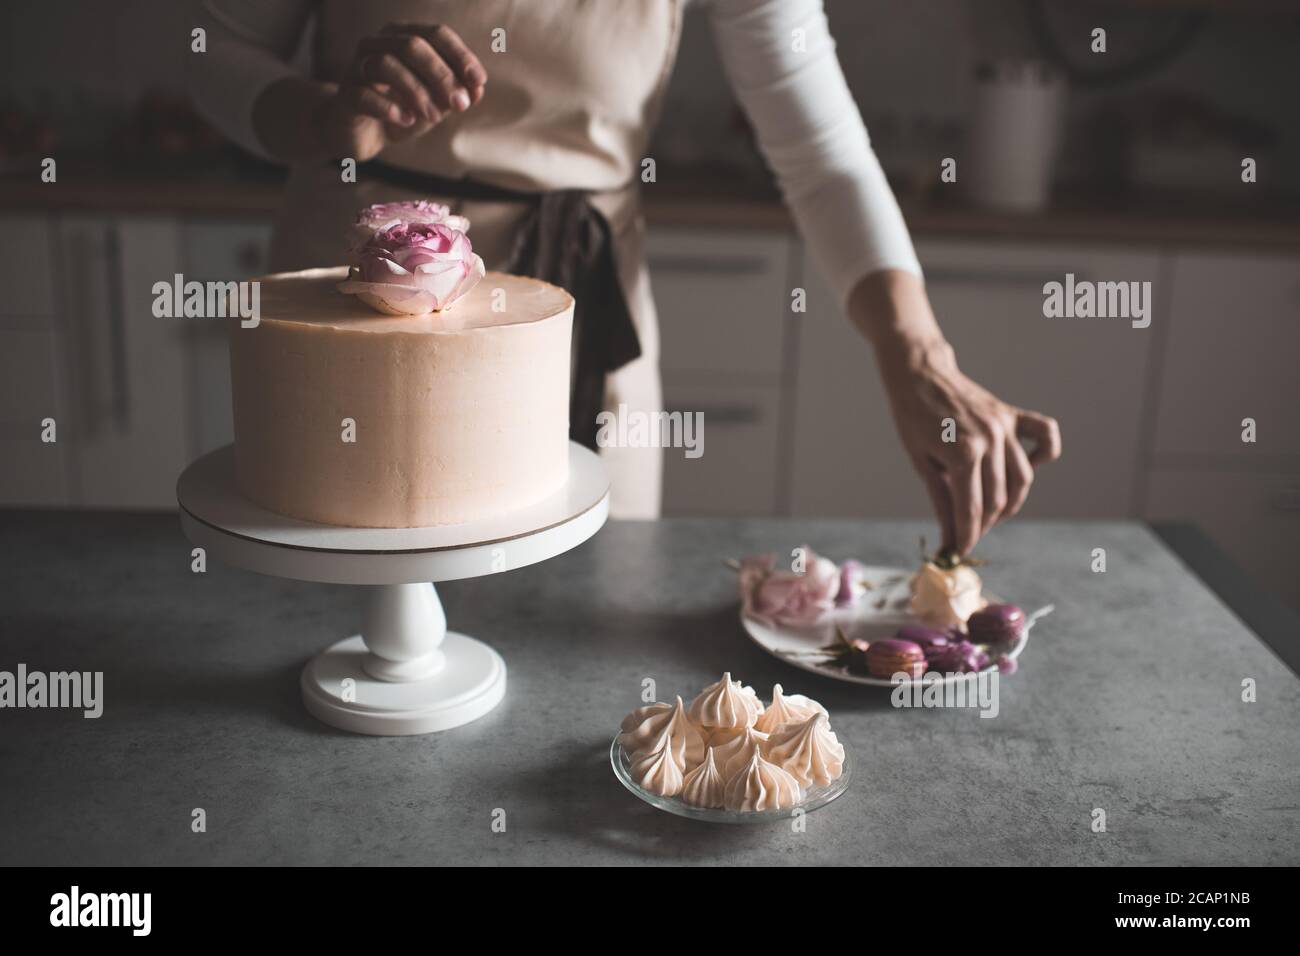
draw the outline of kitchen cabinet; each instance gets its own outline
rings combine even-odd
[[[1196,254],[1180,254],[1173,257],[1172,305],[1159,392],[1154,447],[1158,464],[1220,466],[1231,462],[1265,468],[1287,463],[1300,472],[1300,425],[1296,417],[1300,402],[1296,364],[1300,348],[1300,258]],[[1242,419],[1253,418],[1257,425],[1257,441],[1251,445],[1242,441]]]
[[[1146,516],[1155,519],[1195,520],[1223,549],[1265,586],[1300,611],[1300,578],[1296,574],[1293,551],[1300,532],[1300,469],[1288,472],[1157,468],[1151,472]]]
[[[68,446],[69,439],[60,391],[62,376],[58,367],[61,337],[53,325],[53,318],[47,316],[40,320],[45,327],[0,328],[0,501],[26,505],[61,506],[71,503]],[[55,442],[42,442],[43,421],[48,418],[56,421]],[[24,319],[31,324],[32,316]]]
[[[661,327],[661,366],[665,379],[728,379],[778,384],[783,371],[784,316],[789,312],[791,264],[796,248],[791,238],[783,234],[752,236],[730,231],[659,229],[650,231],[647,241],[647,259]]]
[[[1024,514],[1084,518],[1134,514],[1144,451],[1143,412],[1154,339],[1153,329],[1164,320],[1160,255],[1139,249],[1123,251],[1071,245],[1054,246],[946,241],[917,244],[932,304],[966,374],[1007,401],[1053,415],[1061,424],[1066,452],[1061,460],[1041,470]],[[921,516],[931,513],[928,498],[901,449],[870,347],[846,319],[811,262],[805,270],[809,308],[800,318],[791,509],[798,515]],[[1079,281],[1151,281],[1156,306],[1151,328],[1135,328],[1124,318],[1045,318],[1043,284],[1069,274]]]
[[[223,322],[189,322],[187,327],[189,446],[191,459],[234,441],[227,336]],[[212,222],[198,220],[186,222],[181,228],[186,277],[201,281],[242,281],[266,274],[268,267],[271,226],[261,221]]]
[[[56,257],[57,239],[51,218],[31,215],[4,215],[0,220],[0,258],[7,281],[4,298],[0,305],[0,324],[4,327],[47,320],[56,314]]]
[[[700,413],[704,422],[701,456],[688,459],[682,449],[664,449],[664,511],[674,516],[746,515],[775,513],[778,489],[780,393],[778,389],[741,385],[723,387],[676,385],[667,387],[664,404],[669,411],[680,410],[685,414]]]
[[[58,321],[52,251],[57,240],[48,218],[37,216],[7,216],[0,220],[0,257],[5,293],[0,302],[0,502],[25,505],[64,506],[72,502],[67,433],[57,431],[66,423],[64,393],[67,375],[60,362],[66,340]],[[41,441],[42,421],[48,417],[56,421],[55,443]]]
[[[651,229],[647,242],[647,256],[660,324],[661,358],[665,408],[703,415],[704,453],[699,458],[686,459],[680,449],[665,449],[664,510],[666,515],[770,514],[777,513],[789,458],[780,454],[782,437],[789,426],[788,352],[792,331],[789,303],[798,264],[796,242],[787,234],[747,235],[715,230]]]
[[[73,370],[67,429],[73,440],[77,502],[87,507],[142,508],[174,506],[175,477],[187,462],[185,319],[153,316],[154,285],[181,272],[179,224],[169,219],[114,219],[71,217],[59,222],[60,256],[66,268],[62,319],[69,330],[70,362]]]
[[[6,286],[16,291],[0,307],[0,452],[6,465],[0,473],[0,501],[7,504],[68,505],[114,508],[173,508],[175,475],[195,456],[231,440],[228,358],[222,323],[190,318],[160,318],[153,315],[153,285],[180,273],[192,280],[243,278],[264,273],[270,228],[266,223],[210,222],[183,223],[171,218],[69,216],[11,218],[0,227],[0,261]],[[40,442],[40,421],[47,416],[56,419],[58,442]]]

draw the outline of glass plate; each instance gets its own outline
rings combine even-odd
[[[610,758],[615,775],[625,787],[642,800],[660,810],[691,819],[715,823],[736,824],[751,824],[789,821],[796,809],[807,813],[825,806],[843,794],[848,787],[852,774],[851,759],[846,745],[842,776],[826,786],[807,790],[804,801],[789,809],[744,812],[694,807],[685,803],[678,797],[663,797],[646,790],[635,783],[630,775],[630,761],[615,737],[611,745]]]

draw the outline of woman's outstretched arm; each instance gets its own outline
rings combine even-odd
[[[1060,432],[1054,419],[1008,405],[963,375],[931,309],[908,231],[838,63],[821,0],[709,0],[709,12],[724,68],[811,253],[830,282],[844,311],[872,344],[903,445],[930,493],[944,536],[944,545],[966,554],[996,522],[1014,514],[1026,500],[1035,465],[1060,456]],[[956,421],[956,442],[943,442],[943,419]],[[1027,452],[1018,438],[1027,438],[1033,447]]]

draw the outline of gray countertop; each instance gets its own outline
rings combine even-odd
[[[267,578],[212,564],[205,575],[190,572],[190,548],[172,515],[0,512],[0,669],[104,671],[105,709],[99,720],[60,710],[0,710],[0,863],[76,864],[786,863],[941,864],[1300,864],[1300,681],[1145,526],[1125,523],[1013,523],[981,544],[986,586],[1029,608],[1054,601],[1058,611],[1036,628],[1017,674],[1002,681],[999,716],[982,720],[974,710],[899,710],[887,693],[802,673],[761,652],[740,631],[728,557],[808,543],[832,557],[911,566],[924,525],[913,522],[724,520],[612,523],[579,549],[539,566],[439,587],[452,628],[487,640],[503,653],[510,669],[507,700],[486,718],[457,730],[423,737],[372,738],[337,732],[308,717],[298,699],[298,672],[307,658],[360,626],[361,599],[356,589]],[[662,696],[693,693],[726,669],[768,695],[773,681],[823,701],[856,761],[854,783],[839,801],[806,817],[806,828],[708,826],[659,813],[625,791],[608,768],[608,742],[649,676]],[[1091,549],[1106,548],[1108,572],[1090,572]],[[1242,679],[1257,681],[1258,702],[1241,701]],[[1106,810],[1107,832],[1092,832],[1093,808]],[[191,832],[191,813],[206,812],[207,833]],[[505,833],[491,827],[497,809],[505,810]]]

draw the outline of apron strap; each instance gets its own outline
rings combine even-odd
[[[452,179],[401,169],[372,161],[361,167],[371,177],[406,190],[473,201],[527,203],[529,210],[516,234],[504,271],[549,282],[567,290],[575,299],[574,332],[576,347],[570,406],[570,438],[596,450],[597,416],[604,407],[605,376],[642,355],[638,337],[618,274],[609,222],[592,204],[586,190],[563,190],[534,193],[512,190],[467,179]]]

